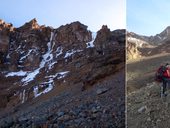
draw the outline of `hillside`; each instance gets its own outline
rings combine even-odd
[[[0,20],[0,76],[1,80],[0,85],[0,126],[5,127],[55,127],[123,127],[125,120],[125,90],[124,86],[125,78],[125,29],[112,31],[104,24],[101,29],[96,32],[91,32],[86,25],[83,24],[78,21],[63,25],[55,29],[51,27],[43,25],[39,25],[36,19],[33,19],[17,29],[11,24],[9,24],[2,20]]]
[[[169,105],[170,101],[169,100],[170,92],[168,92],[168,96],[165,98],[160,98],[160,83],[156,83],[154,80],[154,76],[157,69],[160,65],[170,61],[170,54],[166,53],[168,54],[161,54],[148,57],[146,57],[137,61],[127,63],[127,123],[129,128],[147,128],[145,127],[165,128],[169,127],[169,114],[170,116],[169,109]]]
[[[129,35],[127,35],[127,51],[128,55],[127,68],[126,80],[127,84],[127,126],[129,128],[164,128],[168,128],[170,120],[169,119],[170,112],[169,111],[169,102],[170,92],[168,89],[168,96],[165,98],[161,98],[160,95],[160,89],[161,83],[159,83],[155,82],[154,78],[156,71],[160,65],[167,63],[170,63],[170,48],[169,41],[170,37],[169,32],[170,28],[168,26],[164,31],[159,34],[157,34],[154,36],[143,36],[133,33],[129,33]]]

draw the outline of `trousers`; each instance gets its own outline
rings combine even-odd
[[[170,78],[163,78],[162,90],[162,94],[166,94],[165,93],[167,90],[167,86],[168,86],[170,82]]]

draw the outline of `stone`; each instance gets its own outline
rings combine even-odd
[[[88,116],[83,112],[82,112],[78,115],[81,117],[86,118]]]
[[[110,89],[107,88],[98,88],[96,91],[97,95],[99,95],[105,93]]]
[[[61,121],[66,121],[70,119],[71,117],[68,115],[64,115],[60,117],[57,119]]]
[[[95,106],[94,108],[93,106],[92,111],[94,113],[98,112],[98,110]]]
[[[150,122],[151,120],[150,116],[149,118],[148,116],[147,121]]]
[[[25,117],[21,117],[17,120],[22,124],[23,123],[25,123],[29,120]]]
[[[62,112],[58,112],[57,115],[60,117],[64,115],[65,113],[61,111]]]
[[[143,106],[138,109],[138,113],[142,113],[146,111],[147,110],[147,106]]]

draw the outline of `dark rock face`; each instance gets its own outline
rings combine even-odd
[[[84,25],[77,21],[78,22],[74,22],[70,24],[68,24],[64,26],[59,27],[57,30],[57,32],[56,41],[62,43],[60,42],[65,43],[73,44],[78,43],[84,43],[88,42],[92,39],[91,34],[91,32],[87,30],[87,26]]]
[[[39,29],[40,27],[38,24],[36,19],[35,18],[30,21],[26,23],[22,26],[19,28],[18,29],[23,32],[28,31],[35,29]]]
[[[95,46],[96,49],[99,54],[104,54],[106,51],[106,54],[110,53],[108,54],[112,53],[115,48],[113,47],[117,47],[116,48],[120,45],[122,44],[124,47],[125,43],[125,30],[116,30],[112,32],[110,30],[106,25],[103,25],[101,29],[97,32],[97,34],[96,38],[94,42]],[[110,50],[112,51],[109,51]]]
[[[110,41],[111,37],[111,32],[109,28],[105,25],[103,25],[101,29],[97,32],[97,36],[95,40],[95,43],[97,44],[100,43],[98,44],[102,43],[105,43],[106,41]]]
[[[87,26],[77,21],[60,27],[56,29],[49,27],[38,25],[36,19],[34,19],[18,28],[13,28],[12,25],[5,23],[1,21],[0,42],[1,47],[0,52],[0,77],[2,78],[0,84],[0,98],[5,99],[0,102],[0,108],[4,109],[4,108],[8,109],[15,108],[19,105],[23,105],[34,101],[34,99],[45,96],[47,96],[42,94],[49,94],[46,99],[50,99],[54,94],[52,93],[56,92],[55,95],[59,93],[58,90],[65,88],[74,88],[75,85],[79,85],[78,89],[83,91],[88,90],[108,77],[123,69],[124,69],[125,55],[125,30],[119,30],[111,31],[107,26],[103,26],[97,33],[93,33],[89,30],[87,30]],[[25,121],[24,116],[19,122]],[[66,120],[64,116],[61,120]],[[108,92],[107,90],[104,94]]]
[[[13,32],[13,29],[12,24],[8,24],[6,23],[2,20],[0,20],[0,64],[3,64],[5,60],[5,57],[8,51],[9,41],[9,35],[12,30]]]

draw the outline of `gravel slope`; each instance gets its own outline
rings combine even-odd
[[[14,109],[10,113],[10,111],[4,115],[1,115],[0,120],[0,127],[11,127],[13,128],[18,127],[29,128],[36,127],[34,128],[42,127],[44,128],[49,127],[53,128],[57,127],[61,128],[74,127],[74,128],[83,127],[90,128],[95,127],[99,128],[101,127],[120,128],[125,127],[125,87],[124,89],[125,74],[123,70],[113,75],[105,78],[101,81],[97,83],[89,89],[84,91],[80,91],[77,87],[81,85],[75,85],[70,92],[69,90],[64,91],[59,95],[43,102],[39,103],[30,102],[19,107]]]

